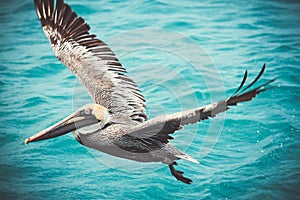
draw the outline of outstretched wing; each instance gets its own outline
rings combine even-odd
[[[174,139],[169,135],[180,129],[185,125],[191,124],[210,118],[215,117],[219,113],[223,112],[227,110],[232,106],[234,106],[241,102],[249,101],[257,95],[265,90],[270,89],[265,87],[274,81],[274,79],[263,84],[253,89],[247,90],[255,83],[256,83],[263,73],[265,69],[265,64],[260,72],[253,82],[243,88],[244,85],[247,78],[247,71],[246,71],[242,82],[235,93],[229,98],[225,100],[210,104],[206,106],[195,109],[185,111],[167,115],[159,116],[136,126],[133,130],[132,130],[121,137],[129,138],[132,140],[136,140],[140,144],[140,148],[145,149],[149,151],[159,147],[152,144],[168,143],[170,139]],[[121,143],[117,145],[122,145]],[[123,141],[122,139],[119,141]]]
[[[134,120],[141,122],[145,121],[147,117],[145,113],[145,100],[139,89],[135,82],[126,75],[126,71],[122,66],[111,49],[103,42],[95,37],[96,36],[89,33],[90,28],[81,17],[78,17],[76,13],[72,11],[71,7],[62,0],[57,0],[55,6],[53,0],[34,0],[35,6],[41,24],[46,35],[49,39],[53,50],[58,59],[68,67],[77,77],[87,89],[94,101],[96,103],[106,107],[112,113],[124,114]]]

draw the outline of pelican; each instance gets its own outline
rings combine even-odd
[[[197,160],[171,145],[169,141],[173,139],[172,134],[186,125],[196,123],[214,117],[218,114],[225,111],[241,102],[249,101],[262,92],[270,88],[269,84],[276,79],[273,79],[253,88],[253,84],[257,82],[265,71],[265,63],[257,76],[249,85],[244,85],[248,74],[246,70],[242,81],[234,94],[230,98],[201,107],[176,113],[163,115],[148,119],[145,110],[145,99],[136,83],[127,76],[126,72],[113,52],[105,43],[89,32],[90,28],[88,24],[72,10],[70,6],[62,0],[57,0],[55,4],[53,0],[35,0],[34,2],[37,14],[44,32],[50,41],[52,49],[59,60],[70,69],[86,88],[93,100],[92,104],[88,104],[54,125],[26,139],[25,144],[32,142],[54,138],[72,132],[76,140],[83,145],[111,155],[140,162],[160,162],[169,166],[171,174],[178,180],[189,185],[193,181],[184,176],[182,172],[175,169],[176,161],[180,159],[198,163]]]

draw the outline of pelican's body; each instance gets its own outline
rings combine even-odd
[[[183,156],[187,156],[187,155],[173,146],[169,144],[162,144],[157,146],[157,150],[149,150],[138,147],[143,145],[138,142],[134,142],[133,147],[135,149],[129,149],[130,147],[129,143],[132,143],[132,140],[128,139],[128,140],[117,141],[123,143],[123,145],[115,143],[117,140],[127,133],[131,126],[125,125],[114,125],[103,130],[100,130],[90,134],[81,133],[80,130],[75,133],[76,134],[75,138],[80,138],[80,142],[85,146],[98,150],[111,155],[123,158],[141,162],[162,162],[166,164],[171,164],[175,160],[180,159],[173,155]]]
[[[73,132],[75,139],[83,145],[115,156],[132,160],[142,162],[162,162],[166,164],[171,164],[175,160],[181,158],[197,163],[197,161],[188,155],[172,146],[172,145],[161,142],[155,144],[155,146],[150,148],[146,145],[145,145],[143,140],[133,139],[131,137],[127,137],[129,132],[134,131],[134,127],[137,127],[140,123],[130,120],[131,119],[123,120],[126,119],[119,116],[115,118],[111,116],[111,118],[109,121],[110,125],[105,128],[100,127],[98,124],[78,129]]]
[[[34,0],[38,16],[44,31],[51,43],[52,48],[58,59],[64,63],[77,77],[87,89],[94,102],[83,107],[56,124],[26,139],[25,143],[48,139],[72,132],[76,140],[83,145],[115,156],[141,162],[161,162],[168,165],[174,178],[188,184],[193,181],[183,176],[183,172],[175,170],[176,160],[183,159],[198,163],[195,159],[169,144],[169,140],[173,139],[170,135],[184,126],[193,123],[213,117],[217,114],[226,110],[240,102],[248,101],[261,92],[266,90],[265,86],[275,80],[265,83],[251,90],[249,89],[261,76],[265,69],[265,64],[256,79],[247,86],[243,87],[247,77],[247,70],[239,88],[230,98],[201,107],[172,114],[162,115],[149,120],[145,112],[145,99],[135,82],[126,75],[126,71],[119,62],[112,50],[103,42],[89,33],[90,27],[62,0],[57,0],[55,6],[53,0]]]

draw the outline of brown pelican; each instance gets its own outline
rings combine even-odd
[[[168,143],[172,138],[171,134],[186,125],[194,123],[213,117],[217,114],[225,111],[241,102],[249,101],[258,94],[270,88],[266,86],[275,80],[274,79],[251,89],[249,88],[259,80],[265,69],[264,65],[255,80],[247,86],[244,86],[247,76],[247,70],[240,85],[236,91],[230,98],[201,107],[172,114],[162,115],[148,120],[145,111],[145,100],[135,82],[126,75],[126,71],[119,62],[112,50],[102,41],[96,38],[96,36],[89,33],[90,27],[62,0],[57,0],[55,6],[53,0],[34,0],[35,7],[44,32],[49,39],[53,50],[58,59],[70,69],[87,89],[94,102],[83,107],[56,124],[26,139],[26,143],[48,139],[72,132],[76,140],[83,145],[115,156],[141,162],[161,162],[168,165],[173,176],[184,183],[190,184],[192,180],[183,176],[183,172],[175,170],[176,160],[182,159],[193,162],[198,161]]]

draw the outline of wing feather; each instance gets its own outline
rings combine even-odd
[[[215,117],[218,114],[227,110],[232,106],[234,106],[241,102],[249,101],[257,95],[265,90],[270,89],[265,87],[276,80],[273,79],[249,91],[247,91],[250,87],[246,86],[242,93],[235,92],[230,98],[217,102],[195,109],[188,110],[172,114],[160,116],[154,118],[136,126],[125,135],[121,137],[128,137],[129,134],[131,139],[151,141],[156,144],[158,140],[159,141],[166,144],[169,140],[173,139],[170,135],[184,126],[190,124],[196,123],[200,121]],[[250,85],[251,86],[259,79],[264,71],[265,65],[264,66],[260,73]],[[239,86],[239,90],[242,89],[247,77],[247,72],[246,72],[242,81],[241,85]],[[153,147],[153,145],[150,147],[149,145],[146,149],[150,151]],[[122,139],[119,140],[122,141]],[[158,146],[155,147],[158,148]]]
[[[53,0],[34,0],[37,14],[46,35],[49,39],[53,50],[58,59],[64,63],[77,77],[87,89],[95,103],[99,104],[108,108],[111,113],[121,113],[131,118],[136,121],[142,122],[147,119],[145,112],[145,99],[135,82],[126,75],[126,71],[122,66],[113,52],[104,42],[100,40],[94,35],[89,33],[90,28],[88,24],[72,10],[70,6],[65,4],[63,0],[57,0],[55,6]]]

